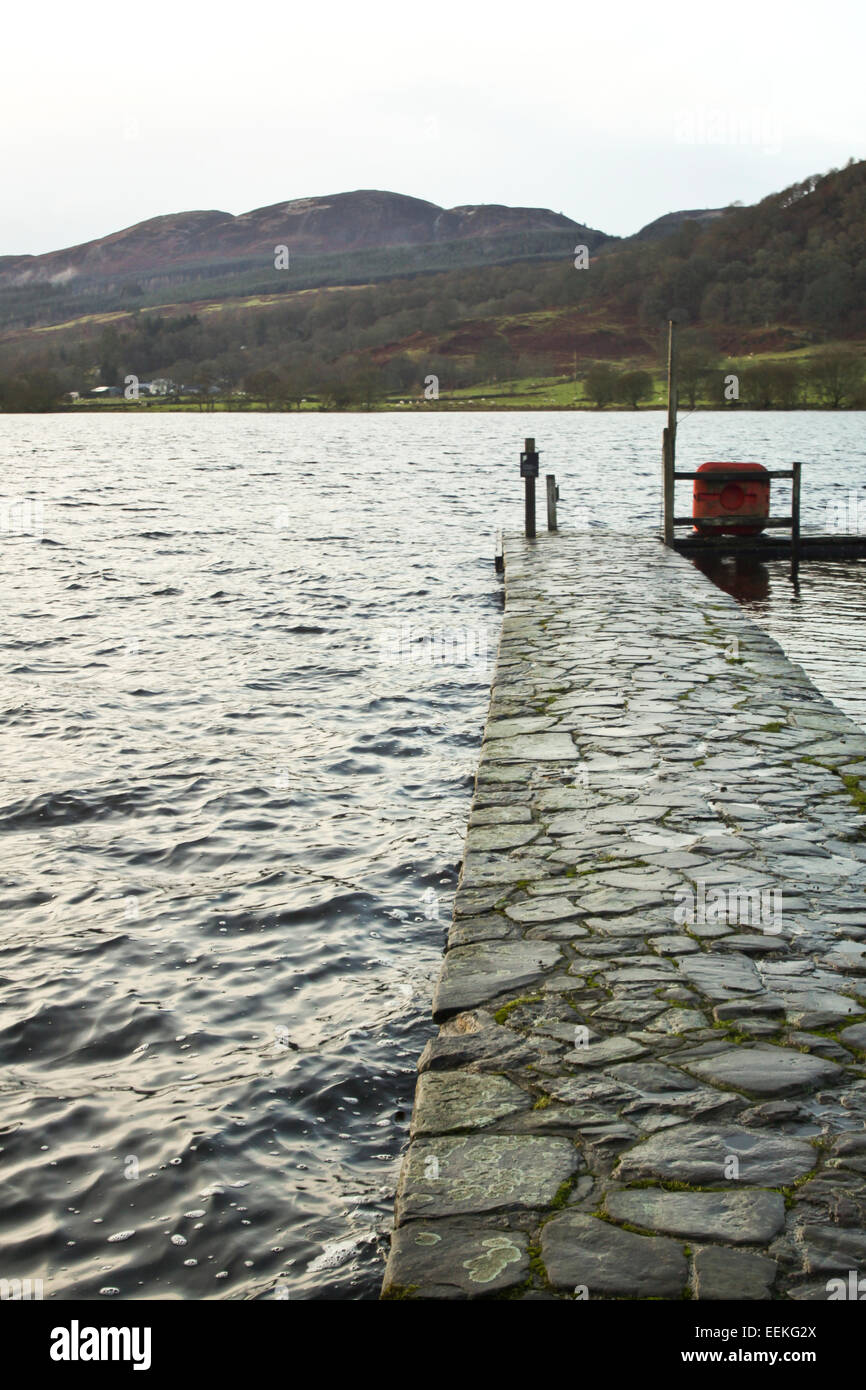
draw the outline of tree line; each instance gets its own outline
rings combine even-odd
[[[257,403],[271,410],[292,410],[310,402],[328,409],[372,408],[387,401],[425,400],[425,383],[435,380],[437,390],[429,399],[453,397],[454,392],[480,386],[496,395],[507,394],[508,383],[520,380],[574,382],[573,404],[587,403],[601,409],[619,405],[634,409],[662,403],[666,374],[604,361],[583,364],[571,377],[558,374],[554,361],[535,355],[491,352],[489,348],[468,361],[457,362],[440,356],[414,358],[402,353],[379,365],[360,355],[336,365],[315,359],[298,358],[280,368],[254,367],[236,382],[228,383],[206,365],[195,370],[193,384],[178,383],[168,401],[193,397],[202,409],[220,399],[240,409]],[[743,406],[754,409],[866,409],[866,358],[856,350],[835,345],[805,359],[743,361],[715,358],[686,341],[679,357],[679,401],[682,408]],[[0,377],[0,412],[41,412],[60,408],[67,390],[62,374],[42,369]]]
[[[680,404],[692,409],[701,404],[724,406],[736,403],[759,409],[790,409],[814,406],[822,408],[866,408],[866,374],[863,354],[844,347],[832,347],[802,361],[714,362],[695,349],[687,349],[679,354],[678,391]],[[664,382],[643,369],[619,370],[610,363],[594,363],[583,376],[584,395],[600,408],[619,402],[636,410],[642,402],[654,398]]]

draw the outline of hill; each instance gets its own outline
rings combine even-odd
[[[767,361],[777,376],[752,379],[756,402],[788,405],[807,399],[802,363],[829,348],[853,344],[861,357],[866,331],[866,162],[851,161],[845,168],[809,178],[750,206],[671,213],[620,241],[549,210],[496,207],[445,208],[393,194],[366,192],[281,204],[236,218],[212,211],[152,221],[81,248],[0,263],[0,378],[48,374],[53,384],[33,396],[121,384],[127,375],[163,379],[204,396],[216,392],[235,403],[297,404],[305,397],[334,405],[380,400],[388,393],[418,401],[428,376],[439,378],[443,401],[506,395],[503,383],[518,383],[511,394],[568,404],[583,396],[592,364],[609,363],[626,376],[661,366],[664,322],[673,309],[684,324],[683,369],[693,383],[717,375],[724,360]],[[826,388],[831,404],[860,400],[848,368],[846,391]],[[274,268],[274,247],[292,245],[288,270]],[[573,256],[578,243],[590,247],[588,259]],[[6,390],[5,400],[25,400],[26,392]]]
[[[134,304],[144,307],[169,299],[176,303],[211,297],[284,289],[282,270],[291,268],[291,288],[386,278],[397,274],[563,253],[579,239],[592,248],[607,239],[604,234],[546,209],[477,204],[445,209],[433,203],[389,192],[365,190],[280,203],[235,216],[219,211],[194,211],[158,217],[81,245],[37,256],[24,255],[0,257],[0,324],[4,327],[57,323],[76,314],[111,311]]]
[[[639,240],[656,240],[666,237],[679,230],[684,222],[693,222],[701,225],[709,223],[723,217],[731,209],[711,209],[685,210],[665,214],[640,229],[634,236]]]

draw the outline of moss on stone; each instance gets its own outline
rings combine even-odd
[[[861,813],[866,814],[866,789],[862,786],[860,778],[853,774],[839,774],[852,802]]]
[[[542,998],[541,994],[521,996],[502,1005],[494,1014],[495,1021],[500,1025],[504,1024],[512,1011],[522,1005],[526,1005],[540,1002]]]
[[[719,1185],[708,1185],[692,1184],[677,1180],[670,1179],[660,1180],[652,1178],[636,1179],[625,1184],[625,1190],[640,1190],[651,1189],[670,1192],[714,1192],[730,1190],[729,1184],[725,1189]]]
[[[567,1207],[570,1195],[578,1179],[579,1174],[573,1173],[571,1177],[562,1182],[551,1202],[544,1218],[545,1223],[553,1215]]]
[[[818,1172],[817,1166],[808,1172],[795,1180],[790,1184],[773,1189],[779,1192],[783,1195],[786,1209],[791,1210],[796,1204],[797,1190],[816,1176]]]
[[[528,1250],[529,1262],[532,1277],[545,1289],[551,1289],[550,1280],[543,1262],[541,1249],[540,1245],[529,1243]]]

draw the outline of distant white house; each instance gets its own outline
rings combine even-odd
[[[135,394],[127,398],[132,400],[145,396],[165,396],[173,392],[177,389],[174,382],[167,378],[160,378],[150,381],[137,381],[135,388]],[[100,399],[119,397],[125,394],[124,388],[102,385],[87,390],[84,394],[89,397]]]
[[[143,395],[156,396],[167,395],[174,385],[167,379],[156,379],[152,381],[139,381],[137,387],[139,396]]]

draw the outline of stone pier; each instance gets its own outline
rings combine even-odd
[[[479,1298],[823,1300],[866,1289],[866,734],[834,706],[734,602],[653,537],[564,534],[506,540],[506,607],[454,918],[432,1008],[440,1030],[421,1055],[409,1149],[401,1169],[384,1298]]]

